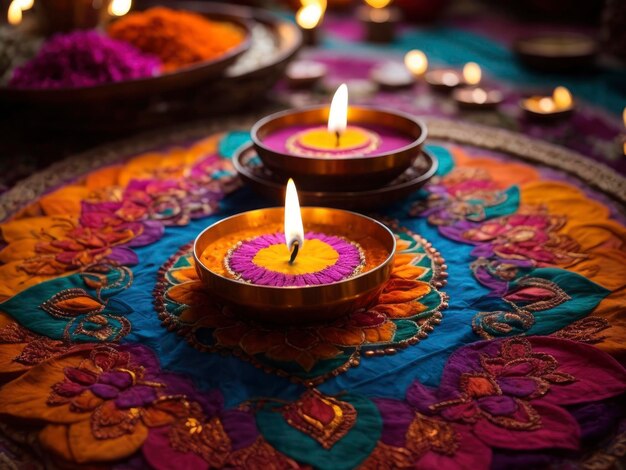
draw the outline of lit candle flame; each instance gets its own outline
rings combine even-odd
[[[34,5],[34,0],[15,0],[15,2],[19,4],[22,11],[25,11],[31,9]]]
[[[132,6],[132,0],[112,0],[109,4],[108,8],[108,12],[111,16],[115,16],[120,17],[126,15],[130,10]]]
[[[34,4],[34,0],[13,0],[9,6],[7,14],[7,19],[10,24],[15,26],[21,24],[23,17],[23,12],[32,8]]]
[[[559,86],[554,89],[553,96],[553,100],[557,108],[562,109],[566,109],[572,106],[572,96],[568,89],[562,86]]]
[[[304,232],[297,190],[294,181],[290,178],[288,181],[286,189],[285,205],[284,226],[285,239],[287,247],[292,254],[290,261],[292,264],[297,254],[297,250],[303,246],[304,242]]]
[[[8,9],[7,15],[7,19],[10,24],[15,26],[20,24],[22,21],[22,9],[19,0],[13,0]]]
[[[312,29],[318,26],[325,12],[325,2],[317,1],[311,1],[309,2],[304,2],[301,8],[296,12],[296,22],[302,29]]]
[[[328,131],[335,134],[337,137],[337,144],[339,144],[340,136],[346,130],[347,126],[348,102],[348,88],[345,83],[340,85],[335,93],[330,106],[330,110],[328,122]]]
[[[390,4],[392,0],[365,0],[368,5],[373,8],[384,8]]]
[[[469,85],[476,85],[480,83],[482,77],[482,73],[481,69],[479,65],[473,62],[469,62],[464,65],[463,71],[463,77],[465,82]]]
[[[404,61],[405,65],[414,76],[420,76],[424,74],[428,68],[428,60],[426,55],[422,51],[418,50],[410,50],[405,56]]]

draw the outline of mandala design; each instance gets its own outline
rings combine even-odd
[[[224,262],[227,271],[235,278],[253,284],[278,287],[289,286],[323,285],[347,279],[360,273],[365,263],[365,256],[360,246],[339,236],[331,236],[320,233],[309,232],[305,236],[306,241],[298,257],[297,264],[292,265],[286,261],[289,257],[284,234],[280,233],[259,236],[239,242],[228,254]]]
[[[397,238],[397,252],[393,271],[376,304],[367,310],[359,310],[330,324],[299,327],[269,325],[235,316],[229,308],[216,303],[197,276],[189,245],[185,246],[161,268],[155,294],[155,304],[163,325],[185,337],[196,348],[207,352],[227,351],[265,370],[310,386],[318,384],[359,364],[361,356],[367,357],[396,353],[398,349],[414,344],[426,337],[441,320],[441,310],[447,307],[447,295],[439,290],[445,285],[447,274],[443,258],[424,238],[389,223]]]

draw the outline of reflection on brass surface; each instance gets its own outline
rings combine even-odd
[[[427,135],[426,125],[412,116],[400,112],[367,107],[351,106],[348,112],[348,123],[355,126],[362,125],[387,127],[412,138],[413,142],[404,147],[375,155],[344,157],[313,157],[297,156],[271,149],[264,144],[263,140],[270,134],[282,128],[301,125],[313,127],[323,125],[329,120],[329,106],[317,106],[300,110],[289,110],[276,113],[262,119],[253,126],[251,133],[252,139],[261,159],[267,167],[277,174],[294,178],[301,189],[318,190],[337,188],[337,185],[347,190],[368,189],[379,187],[399,176],[420,156],[420,152]]]
[[[374,238],[387,250],[388,256],[380,265],[371,270],[351,278],[336,283],[316,286],[298,287],[281,287],[259,286],[228,278],[215,273],[202,263],[201,254],[212,244],[225,235],[244,230],[282,222],[284,215],[284,208],[274,208],[262,209],[241,213],[222,220],[205,229],[195,240],[193,251],[197,273],[211,294],[228,306],[232,307],[236,313],[250,318],[277,323],[308,323],[332,320],[360,308],[366,308],[376,300],[384,284],[389,278],[392,269],[396,243],[394,235],[387,227],[373,219],[353,212],[334,209],[304,206],[301,210],[306,229],[307,224],[320,224],[339,227],[344,231]]]

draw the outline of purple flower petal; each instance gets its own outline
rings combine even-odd
[[[128,372],[118,371],[116,372],[108,372],[101,374],[98,380],[99,383],[109,385],[115,387],[119,390],[122,390],[126,389],[132,385],[132,377]]]
[[[136,386],[120,393],[115,402],[118,407],[123,409],[137,407],[141,407],[150,403],[156,399],[156,392],[153,387],[145,386]]]
[[[514,399],[508,396],[492,396],[488,397],[484,397],[477,400],[478,406],[484,411],[494,416],[501,416],[512,415],[517,409],[517,405]]]
[[[109,400],[115,398],[119,395],[119,389],[113,386],[104,384],[96,384],[91,387],[91,391],[97,396],[102,399]]]
[[[533,378],[523,377],[501,377],[496,381],[504,394],[507,395],[517,397],[527,397],[537,390],[537,383]]]

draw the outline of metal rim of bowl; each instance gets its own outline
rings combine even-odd
[[[428,131],[426,125],[422,120],[407,113],[390,109],[372,106],[360,106],[351,106],[348,109],[368,113],[378,112],[402,119],[419,129],[419,136],[409,144],[403,147],[373,155],[365,156],[360,155],[343,157],[325,157],[323,161],[328,162],[330,166],[340,161],[353,166],[366,161],[372,164],[380,163],[391,157],[401,154],[407,154],[414,150],[418,151],[426,140]],[[329,107],[325,105],[316,105],[292,110],[283,110],[265,117],[256,122],[251,130],[251,138],[262,159],[273,158],[284,160],[294,158],[298,164],[311,165],[321,162],[318,157],[300,156],[274,150],[268,147],[263,143],[263,139],[260,135],[269,124],[290,115],[298,115],[324,111]],[[332,171],[326,174],[322,173],[315,174],[316,177],[335,176],[343,174]]]
[[[396,249],[396,242],[394,234],[387,226],[375,219],[364,215],[357,212],[341,209],[317,207],[313,206],[303,206],[302,209],[331,209],[367,219],[375,223],[386,232],[392,241],[392,247],[389,254],[386,259],[373,269],[336,283],[315,285],[313,286],[295,286],[279,287],[256,285],[223,276],[212,271],[200,260],[201,254],[198,253],[198,246],[199,242],[207,233],[218,225],[227,221],[236,219],[247,212],[232,215],[224,218],[212,224],[200,232],[200,234],[195,238],[193,246],[193,254],[195,262],[204,268],[209,273],[222,281],[239,286],[247,286],[269,291],[283,291],[286,289],[303,289],[312,291],[321,289],[330,286],[335,286],[340,285],[372,275],[380,270],[384,269],[387,265],[393,261]],[[272,210],[284,210],[283,206],[258,209],[249,212]]]
[[[435,174],[438,169],[439,163],[437,158],[428,151],[421,149],[421,153],[431,161],[431,166],[424,173],[409,181],[394,185],[390,183],[379,188],[360,191],[339,192],[321,191],[308,191],[298,190],[299,194],[303,197],[323,197],[327,195],[348,199],[353,198],[374,196],[396,191],[400,191],[406,188],[428,180]],[[257,184],[270,188],[275,191],[281,191],[284,185],[277,182],[268,180],[252,173],[242,160],[247,154],[255,150],[253,143],[248,143],[241,146],[234,154],[232,160],[234,166],[237,172],[245,178]]]

